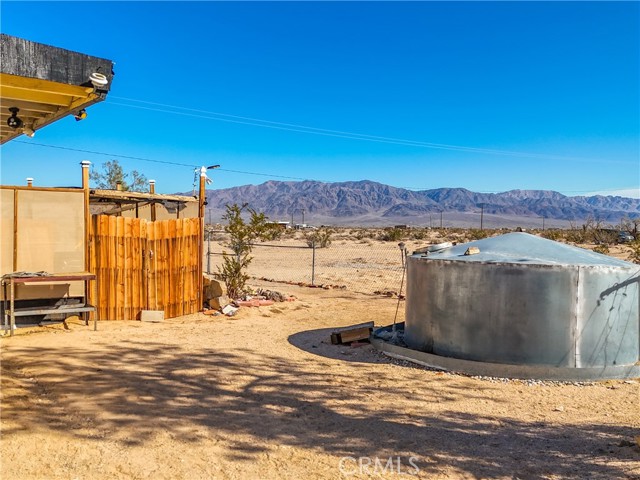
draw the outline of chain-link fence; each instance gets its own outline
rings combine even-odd
[[[247,272],[252,278],[278,282],[289,282],[313,285],[330,285],[334,287],[343,287],[351,291],[370,294],[383,292],[387,294],[398,293],[401,286],[403,263],[403,252],[397,243],[379,241],[368,239],[356,241],[340,240],[332,241],[329,246],[322,248],[308,245],[304,240],[294,239],[284,239],[276,241],[255,244],[251,254],[252,260]],[[205,242],[205,272],[216,273],[222,264],[223,252],[232,253],[225,246],[225,235],[219,234]]]

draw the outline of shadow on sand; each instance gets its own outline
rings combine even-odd
[[[437,415],[429,414],[429,402],[449,403],[461,397],[484,399],[482,388],[470,390],[461,383],[429,377],[416,379],[412,387],[421,393],[410,400],[423,402],[424,414],[408,416],[392,399],[405,399],[412,395],[401,383],[392,391],[381,393],[375,381],[356,381],[359,370],[371,367],[354,361],[345,369],[333,369],[319,374],[317,364],[336,362],[319,358],[313,370],[306,359],[299,361],[248,350],[197,349],[150,342],[122,341],[96,353],[90,345],[67,348],[12,347],[12,357],[1,364],[4,381],[21,372],[46,368],[47,374],[28,385],[28,395],[38,397],[45,390],[51,407],[33,411],[23,397],[4,396],[4,414],[13,416],[14,431],[40,429],[58,430],[94,443],[101,440],[93,431],[114,431],[112,439],[126,445],[142,445],[159,429],[171,432],[179,442],[200,442],[190,431],[202,427],[221,432],[254,436],[255,443],[236,443],[230,457],[254,459],[265,449],[264,443],[293,446],[339,456],[364,456],[415,455],[423,474],[437,474],[439,465],[447,465],[473,477],[500,477],[539,478],[543,476],[574,478],[576,469],[587,467],[593,478],[627,478],[631,473],[607,461],[637,466],[638,454],[630,448],[613,448],[609,445],[634,435],[633,429],[607,425],[561,426],[543,422],[510,421],[503,418],[470,415],[449,410]],[[318,340],[326,338],[328,329],[293,334],[290,343],[313,353]],[[65,421],[58,408],[92,418],[92,429],[88,431]],[[373,403],[368,400],[382,394],[389,401]],[[119,438],[117,432],[126,426],[128,437]],[[498,388],[488,383],[486,389]]]

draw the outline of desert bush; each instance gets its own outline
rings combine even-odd
[[[631,250],[631,254],[630,255],[629,260],[635,263],[640,264],[640,239],[636,239],[635,241],[630,243],[629,246]]]
[[[565,233],[565,238],[568,242],[581,244],[582,243],[587,243],[587,239],[586,230],[582,229],[572,228]]]
[[[423,229],[416,229],[412,231],[410,237],[415,240],[424,240],[424,239],[429,237],[429,231],[425,228]]]
[[[618,235],[617,231],[611,228],[607,229],[603,229],[593,230],[591,233],[594,242],[601,245],[603,244],[606,245],[613,244],[617,243]]]
[[[383,241],[397,241],[402,240],[405,235],[405,231],[403,229],[395,228],[390,228],[384,230],[380,235],[379,239]]]
[[[334,231],[326,227],[322,227],[318,229],[306,234],[305,236],[306,242],[309,247],[322,248],[326,248],[331,245],[331,236]]]
[[[555,230],[545,230],[540,233],[541,237],[551,240],[558,241],[562,240],[564,237],[564,235],[562,231],[553,229]]]
[[[598,245],[592,249],[594,252],[602,254],[607,254],[609,253],[609,249],[608,245],[604,244],[599,244],[601,245]]]
[[[296,232],[295,230],[291,228],[288,228],[281,232],[281,237],[279,238],[288,239],[293,239],[295,236]]]
[[[621,220],[620,225],[620,230],[628,233],[632,235],[637,238],[639,233],[640,227],[640,218],[630,218],[626,217]]]
[[[478,240],[483,239],[489,236],[489,235],[488,231],[484,230],[476,229],[470,229],[466,232],[466,236],[471,240]]]
[[[252,259],[249,255],[252,250],[252,243],[257,240],[266,240],[272,237],[274,229],[279,229],[268,224],[266,216],[251,209],[245,204],[241,206],[235,204],[226,206],[226,214],[222,217],[227,223],[224,228],[229,237],[227,245],[234,254],[223,253],[223,263],[215,276],[226,284],[228,296],[232,298],[240,298],[246,291],[246,282],[249,277],[245,272]],[[249,213],[250,217],[248,222],[243,219],[242,215],[245,210]]]

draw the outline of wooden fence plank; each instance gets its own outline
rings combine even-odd
[[[191,218],[158,222],[150,222],[140,219],[99,215],[92,218],[90,267],[96,274],[94,302],[101,320],[114,319],[138,319],[141,309],[163,310],[167,318],[193,313],[199,310],[199,272],[197,258],[199,235],[202,235],[199,220]]]

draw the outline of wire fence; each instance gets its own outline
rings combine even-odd
[[[281,240],[255,244],[251,254],[252,260],[246,272],[251,278],[270,281],[342,288],[359,293],[397,295],[401,286],[403,266],[403,252],[397,243],[370,240],[354,241],[333,241],[329,246],[322,248],[310,246],[304,241],[292,239]],[[230,250],[226,248],[224,240],[220,234],[215,240],[205,241],[205,272],[210,273],[217,273],[223,262],[223,252],[230,254]]]

